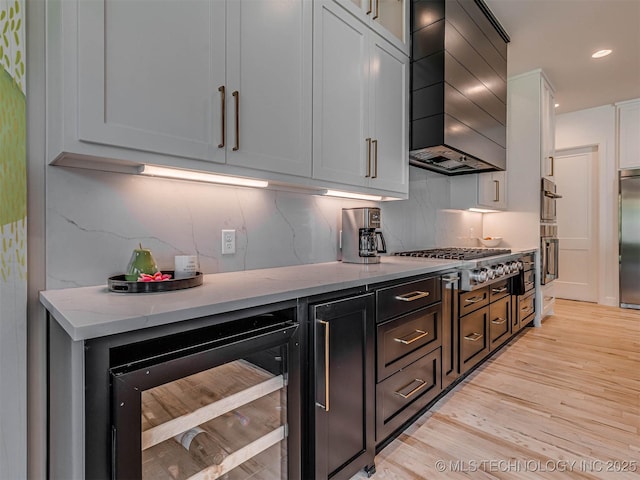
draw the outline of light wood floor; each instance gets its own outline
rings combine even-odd
[[[373,480],[447,479],[464,478],[538,479],[543,478],[596,479],[640,479],[640,311],[636,311],[561,300],[556,303],[555,315],[546,318],[541,328],[529,328],[478,369],[376,456],[377,471]],[[367,478],[362,471],[351,480]]]

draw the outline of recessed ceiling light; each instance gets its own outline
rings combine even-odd
[[[601,58],[606,56],[612,53],[612,50],[608,49],[605,49],[597,51],[596,52],[592,54],[592,58]]]
[[[559,103],[555,103],[554,106],[556,108],[557,108],[561,105]]]

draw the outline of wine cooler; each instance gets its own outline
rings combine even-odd
[[[123,346],[113,353],[119,364],[110,368],[112,436],[111,457],[111,476],[115,479],[171,480],[196,479],[299,479],[300,458],[299,421],[300,416],[299,333],[294,310],[260,315]]]

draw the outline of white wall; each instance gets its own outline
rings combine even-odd
[[[599,212],[600,223],[599,228],[599,253],[598,264],[599,274],[598,303],[614,306],[618,306],[618,222],[616,140],[615,107],[611,105],[558,115],[556,119],[556,152],[563,149],[590,146],[596,146],[598,153],[599,189],[600,193]]]

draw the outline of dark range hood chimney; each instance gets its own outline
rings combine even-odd
[[[507,44],[510,38],[482,0],[412,0],[411,117],[411,135],[410,164],[448,175],[456,175],[506,169],[506,116]]]

